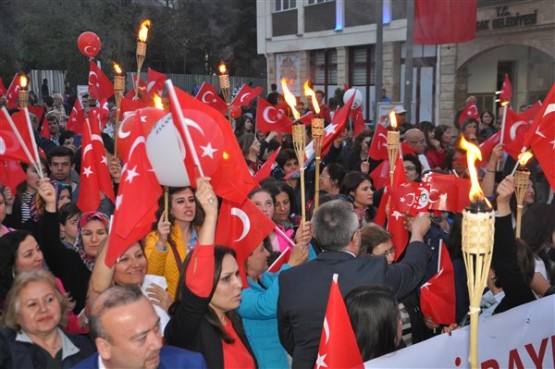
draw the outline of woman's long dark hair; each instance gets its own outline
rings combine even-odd
[[[6,234],[0,238],[0,310],[1,310],[7,295],[13,283],[15,276],[15,265],[17,252],[21,243],[29,236],[33,234],[25,230],[16,230]]]
[[[345,296],[345,303],[362,357],[363,361],[367,361],[392,352],[396,350],[397,328],[400,317],[399,313],[398,304],[391,291],[386,287],[379,285],[369,285],[356,288]]]
[[[214,271],[213,286],[208,298],[211,300],[219,281],[221,275],[223,260],[226,255],[230,255],[236,258],[236,254],[234,250],[228,247],[222,246],[215,246],[214,251]],[[205,317],[208,322],[225,343],[233,343],[234,339],[227,334],[216,314],[209,305],[205,313]],[[174,315],[177,308],[181,302],[182,289],[184,288],[186,280],[186,271],[190,262],[193,252],[189,252],[183,264],[183,268],[181,272],[175,301],[168,310],[170,316]],[[243,335],[243,331],[242,322],[240,317],[234,310],[225,313],[227,318],[231,321],[235,330],[238,335]]]

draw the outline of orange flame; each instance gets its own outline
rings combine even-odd
[[[471,182],[471,186],[469,194],[470,201],[485,200],[489,204],[488,200],[486,199],[482,190],[479,183],[477,170],[475,164],[476,160],[482,161],[482,155],[480,149],[475,145],[467,141],[461,135],[460,146],[462,149],[466,150],[467,161]]]
[[[525,151],[527,152],[520,153],[518,157],[519,164],[522,166],[525,166],[529,160],[533,157],[533,154],[529,151]]]
[[[394,110],[391,110],[389,114],[389,118],[391,125],[394,131],[395,129],[396,131],[397,125],[396,115]]]
[[[113,65],[114,72],[118,75],[121,75],[122,73],[122,69],[118,64],[114,62]]]
[[[20,87],[21,89],[25,89],[27,87],[28,83],[28,79],[25,74],[22,74],[20,77]]]
[[[151,25],[151,21],[148,19],[147,19],[141,23],[138,34],[139,41],[144,42],[148,41],[147,40],[148,32]]]
[[[282,91],[283,89],[285,99],[287,103],[291,109],[293,113],[295,120],[298,120],[300,117],[300,113],[297,111],[296,106],[297,101],[295,96],[292,94],[288,88],[286,79],[281,79]]]
[[[153,100],[155,109],[164,110],[164,106],[162,98],[159,95],[155,94],[154,95]]]
[[[509,104],[511,102],[508,100],[504,100],[506,101],[501,102],[501,106],[503,107]]]
[[[318,102],[316,98],[315,92],[310,88],[309,83],[307,80],[304,85],[304,90],[305,96],[310,97],[314,108],[315,113],[318,114],[320,113],[320,108]]]
[[[221,74],[223,75],[227,73],[227,71],[225,63],[222,61],[219,66],[218,68]]]

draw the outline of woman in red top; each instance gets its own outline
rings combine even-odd
[[[170,309],[171,318],[165,330],[165,339],[168,344],[199,352],[203,354],[209,368],[245,368],[250,369],[257,368],[257,364],[244,332],[240,316],[235,311],[241,300],[242,283],[239,274],[239,268],[235,258],[235,252],[230,248],[214,245],[217,216],[217,198],[207,178],[198,178],[196,196],[205,213],[205,219],[199,234],[198,244],[185,260],[183,278],[177,300]]]

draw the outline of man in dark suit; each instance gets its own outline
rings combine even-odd
[[[313,368],[316,359],[333,273],[339,273],[339,286],[344,297],[353,289],[362,285],[374,284],[390,286],[398,300],[404,297],[414,290],[423,277],[431,252],[422,239],[430,226],[429,214],[423,212],[414,218],[410,225],[412,235],[404,257],[401,261],[388,266],[385,257],[368,255],[357,257],[360,246],[360,231],[358,227],[358,219],[350,203],[340,200],[335,200],[324,204],[317,210],[312,220],[313,235],[323,250],[315,260],[283,272],[279,276],[278,324],[281,343],[293,358],[292,368]]]
[[[140,369],[207,368],[204,360],[201,354],[169,346],[163,346],[160,328],[160,319],[155,312],[151,302],[144,296],[139,288],[135,286],[114,286],[102,293],[94,302],[91,310],[90,327],[98,352],[77,365],[73,369],[122,369],[127,368]]]

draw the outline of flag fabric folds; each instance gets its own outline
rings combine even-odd
[[[106,265],[112,266],[123,252],[132,245],[143,238],[152,228],[152,224],[156,219],[155,214],[158,208],[158,201],[163,192],[153,171],[145,150],[145,139],[142,127],[138,124],[133,126],[130,136],[132,143],[123,169],[116,202],[116,207],[110,232],[106,257]]]
[[[273,221],[262,212],[250,199],[246,198],[242,204],[236,205],[229,201],[224,199],[220,209],[215,238],[216,244],[226,245],[232,248],[236,251],[240,272],[243,282],[243,288],[248,288],[248,284],[246,276],[245,263],[254,250],[259,247],[263,241],[272,231],[275,227]]]
[[[455,323],[456,304],[454,271],[450,257],[446,247],[442,240],[440,242],[440,254],[438,262],[439,264],[438,272],[433,276],[420,288],[421,300],[421,308],[424,317],[431,317],[434,322],[439,324],[448,325]]]
[[[218,94],[214,86],[206,82],[203,82],[196,95],[195,98],[210,106],[224,115],[227,113],[228,108],[226,103]]]
[[[240,107],[245,107],[249,106],[253,99],[257,97],[263,91],[262,87],[257,87],[253,88],[245,84],[243,84],[233,99],[231,104]]]
[[[0,157],[4,160],[17,160],[27,163],[31,163],[36,161],[32,155],[33,142],[28,127],[24,111],[21,111],[9,117],[7,110],[3,109],[0,115]],[[10,126],[8,119],[12,120],[15,126],[15,127]],[[21,136],[22,141],[17,137],[17,133]],[[16,133],[13,128],[17,129]]]
[[[415,44],[444,44],[465,42],[474,39],[476,32],[477,10],[477,0],[450,0],[446,1],[430,0],[415,0],[414,31],[413,35]]]
[[[258,101],[256,115],[256,126],[257,130],[263,133],[267,133],[274,131],[279,133],[292,134],[292,126],[293,122],[275,106],[274,106],[259,96]]]
[[[90,68],[88,82],[88,86],[89,94],[93,97],[99,101],[106,99],[107,100],[114,95],[114,88],[113,84],[110,80],[104,73],[97,65],[95,61],[90,61]]]
[[[361,355],[346,307],[338,283],[338,275],[334,274],[330,290],[317,357],[315,365],[315,369],[330,368],[358,368],[362,369],[364,366]]]
[[[81,102],[79,98],[75,98],[75,102],[66,124],[66,130],[72,131],[78,134],[82,134],[83,130],[83,125],[85,121],[84,111]]]

